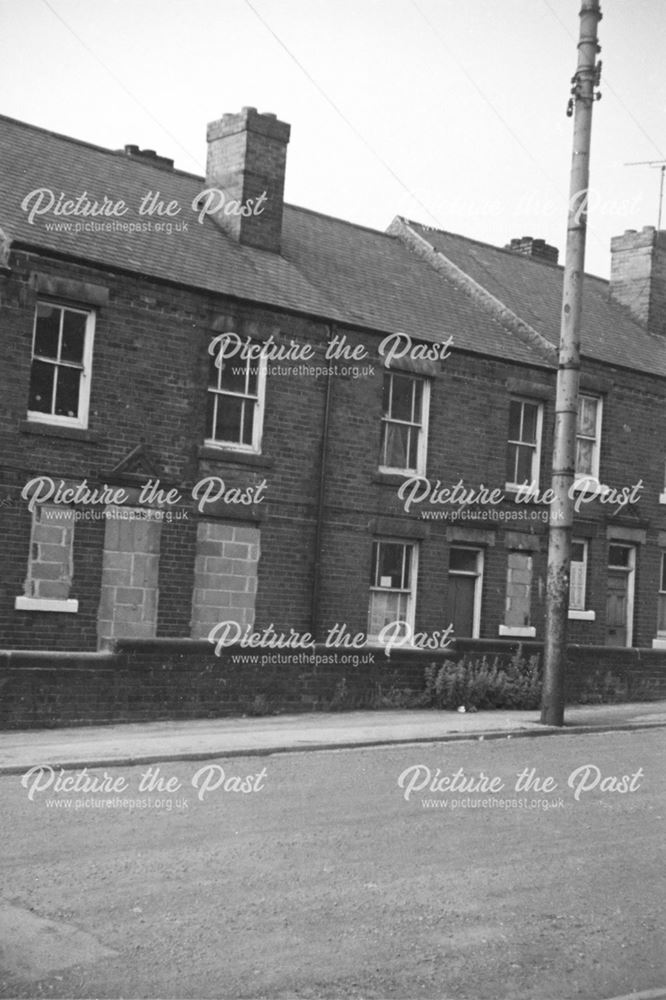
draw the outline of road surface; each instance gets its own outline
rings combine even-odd
[[[454,1000],[597,1000],[666,987],[666,936],[663,845],[666,792],[664,729],[648,731],[462,742],[186,762],[68,772],[43,770],[1,779],[3,825],[0,903],[0,997],[197,998],[450,998]]]

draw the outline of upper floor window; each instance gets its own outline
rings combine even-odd
[[[600,398],[594,396],[579,394],[577,424],[576,453],[576,464],[575,471],[577,477],[590,477],[598,479],[599,473],[602,403]]]
[[[34,326],[28,409],[28,419],[67,426],[87,427],[90,389],[94,324],[94,312],[41,301],[36,306]]]
[[[383,412],[381,433],[380,470],[388,472],[424,474],[426,466],[427,430],[429,403],[429,384],[425,379],[407,374],[390,373],[384,375],[383,390]]]
[[[207,443],[257,453],[261,451],[266,368],[264,359],[250,358],[222,358],[219,354],[210,358],[207,398],[206,433]]]
[[[520,486],[526,484],[538,484],[539,478],[541,439],[543,415],[543,405],[527,399],[513,398],[509,404],[509,424],[506,479],[507,487]]]

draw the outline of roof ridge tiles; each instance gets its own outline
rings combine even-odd
[[[401,242],[440,274],[444,274],[460,289],[495,318],[508,332],[516,334],[524,342],[537,349],[550,363],[557,364],[557,349],[540,333],[457,265],[431,244],[413,228],[411,222],[397,215],[389,227],[389,232],[399,238]]]
[[[514,250],[506,247],[501,247],[483,240],[435,227],[430,227],[416,220],[404,219],[408,225],[419,230],[432,231],[447,237],[455,239],[470,245],[476,245],[514,259],[518,258],[522,264],[526,263],[539,266],[546,266],[552,270],[564,271],[565,265],[534,256],[517,254]],[[584,272],[585,278],[595,280],[608,286],[610,280],[589,272]]]

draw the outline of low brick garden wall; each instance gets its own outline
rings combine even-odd
[[[424,706],[435,703],[427,697],[426,673],[434,678],[444,662],[478,665],[484,656],[489,667],[518,657],[539,678],[543,645],[503,640],[458,640],[453,648],[443,651],[394,650],[389,658],[380,650],[336,651],[317,646],[318,663],[310,652],[230,648],[217,657],[211,644],[204,640],[147,639],[117,641],[111,651],[99,653],[50,653],[42,651],[0,651],[0,729],[49,727],[153,720],[186,719],[293,712]],[[657,700],[666,697],[666,651],[582,646],[569,646],[566,680],[567,704]]]

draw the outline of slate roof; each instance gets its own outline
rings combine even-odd
[[[194,198],[207,186],[201,177],[156,165],[0,116],[0,227],[15,243],[112,268],[117,268],[256,303],[307,314],[385,334],[402,330],[417,338],[443,342],[452,334],[454,347],[537,365],[548,364],[536,349],[502,327],[496,319],[474,305],[464,293],[422,265],[396,237],[285,204],[281,255],[242,246],[222,232],[209,217],[200,225],[190,207]],[[154,233],[47,231],[45,222],[90,221],[86,218],[41,216],[31,225],[21,203],[28,193],[40,187],[75,198],[86,191],[90,200],[121,199],[132,209],[120,221],[142,222],[137,208],[147,192],[159,190],[162,201],[176,200],[184,209],[172,222],[187,221],[188,232]]]
[[[206,185],[203,179],[0,116],[0,227],[15,244],[62,255],[107,268],[124,270],[249,302],[305,314],[383,334],[402,330],[417,339],[444,341],[452,335],[454,348],[552,369],[553,358],[528,339],[503,326],[497,318],[446,277],[431,269],[395,236],[290,205],[284,207],[282,251],[279,255],[237,244],[208,217],[200,225],[190,204]],[[553,344],[558,343],[562,269],[471,240],[409,222],[409,226],[491,292]],[[162,201],[176,200],[183,210],[171,222],[187,222],[187,232],[81,232],[48,230],[45,224],[89,219],[41,216],[31,226],[20,202],[38,187],[75,198],[86,192],[90,200],[123,199],[131,209],[120,221],[143,222],[137,208],[148,191],[159,191]],[[622,309],[608,300],[608,283],[596,278],[585,278],[584,353],[600,360],[666,376],[666,340],[648,335]]]
[[[209,218],[201,226],[190,207],[194,198],[206,187],[201,178],[183,172],[166,170],[152,164],[9,119],[0,117],[0,227],[15,241],[113,268],[119,268],[227,295],[267,302],[283,308],[337,317],[334,304],[308,282],[298,270],[281,256],[240,246],[222,233]],[[137,211],[143,197],[151,191],[159,191],[164,201],[176,200],[183,209],[173,222],[186,221],[188,232],[173,232],[170,236],[160,232],[58,232],[45,229],[45,222],[103,221],[42,215],[31,226],[20,204],[27,194],[42,187],[74,198],[87,191],[90,200],[123,200],[131,209],[120,221],[143,222]]]
[[[411,221],[407,224],[437,250],[483,286],[554,345],[559,344],[561,307],[564,268],[454,234],[433,229]],[[609,299],[609,281],[587,274],[584,279],[581,337],[581,353],[585,357],[644,372],[666,376],[666,337],[649,333],[633,320],[627,309]]]

